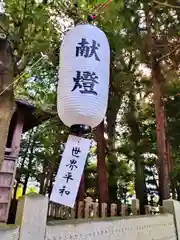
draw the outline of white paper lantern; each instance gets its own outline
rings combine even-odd
[[[109,82],[110,54],[109,43],[104,33],[98,27],[88,24],[78,25],[70,30],[65,36],[60,49],[60,62],[58,87],[57,98],[57,107],[59,116],[63,123],[69,127],[73,125],[86,125],[93,128],[100,124],[104,117],[107,109]]]

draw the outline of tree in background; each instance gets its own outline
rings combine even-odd
[[[174,198],[180,199],[180,183],[178,171],[179,167],[179,143],[178,139],[179,115],[179,56],[179,9],[162,8],[152,1],[113,1],[97,18],[97,25],[102,28],[108,37],[111,49],[111,69],[108,110],[104,122],[91,134],[98,143],[90,153],[85,170],[85,194],[99,199],[100,202],[116,202],[120,201],[125,203],[136,194],[140,201],[141,213],[144,213],[144,207],[153,196],[159,195],[161,200],[169,197],[169,193],[173,193]],[[19,9],[25,7],[23,0],[19,7],[16,0],[6,2],[6,12],[8,16],[13,16],[12,20],[13,24],[9,31],[12,36],[17,34],[16,47],[14,53],[18,56],[22,56],[19,64],[25,62],[24,68],[31,65],[39,58],[40,52],[46,53],[50,59],[40,62],[23,77],[15,89],[15,96],[21,97],[31,100],[37,106],[53,113],[53,117],[37,129],[30,132],[25,136],[22,142],[19,160],[19,183],[23,184],[25,191],[28,180],[32,178],[37,181],[42,194],[50,194],[67,136],[67,130],[60,122],[56,113],[56,91],[58,60],[58,49],[62,36],[72,25],[80,20],[84,20],[96,5],[96,1],[80,1],[77,9],[70,1],[65,4],[61,1],[54,1],[44,4],[31,3],[27,0],[28,8],[21,17]],[[172,149],[173,163],[171,172],[168,147],[171,143]],[[25,26],[17,26],[17,22],[25,18]],[[62,23],[61,18],[67,22],[67,27]],[[37,31],[34,38],[32,31]],[[38,21],[44,17],[44,21]]]
[[[22,1],[24,0],[16,1],[17,0],[10,1],[6,0],[5,3],[5,14],[1,14],[0,25],[1,36],[0,39],[1,45],[0,52],[1,59],[0,59],[2,68],[0,74],[1,74],[0,89],[0,107],[1,111],[0,118],[0,133],[1,131],[0,140],[0,163],[3,161],[9,125],[14,109],[14,92],[13,81],[17,84],[19,77],[24,70],[40,58],[42,52],[44,52],[55,47],[55,41],[59,35],[51,21],[50,22],[51,15],[46,4],[36,2],[30,0]]]

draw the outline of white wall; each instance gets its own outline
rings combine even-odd
[[[7,227],[3,226],[5,227],[0,226],[0,240],[18,240],[19,238],[19,229],[15,227]]]
[[[173,216],[169,214],[165,214],[160,216],[138,217],[129,217],[125,219],[119,220],[91,221],[87,221],[83,223],[69,224],[57,224],[55,221],[53,225],[47,226],[46,236],[46,240],[66,240],[70,239],[75,240],[119,240],[117,239],[126,240],[177,240],[176,235],[174,223]]]
[[[180,240],[176,237],[180,235],[180,203],[172,200],[166,200],[163,204],[164,209],[168,213],[159,215],[154,215],[127,217],[120,218],[118,217],[103,219],[95,219],[89,220],[85,219],[79,220],[71,220],[65,221],[65,220],[49,222],[47,226],[46,220],[48,207],[48,198],[38,195],[33,196],[29,195],[21,199],[18,204],[16,223],[20,228],[20,230],[14,226],[8,226],[0,225],[0,240],[92,240],[158,240]]]

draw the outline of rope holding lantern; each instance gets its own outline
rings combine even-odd
[[[106,0],[105,2],[98,7],[93,10],[97,12],[98,13],[94,14],[88,15],[87,20],[90,24],[93,20],[95,20],[102,10],[106,8],[112,1],[113,3],[113,0]]]

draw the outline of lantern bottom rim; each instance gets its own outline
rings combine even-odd
[[[79,136],[87,134],[91,132],[91,127],[87,125],[79,124],[74,124],[76,125],[72,125],[70,128],[70,131],[71,133],[76,135]]]

